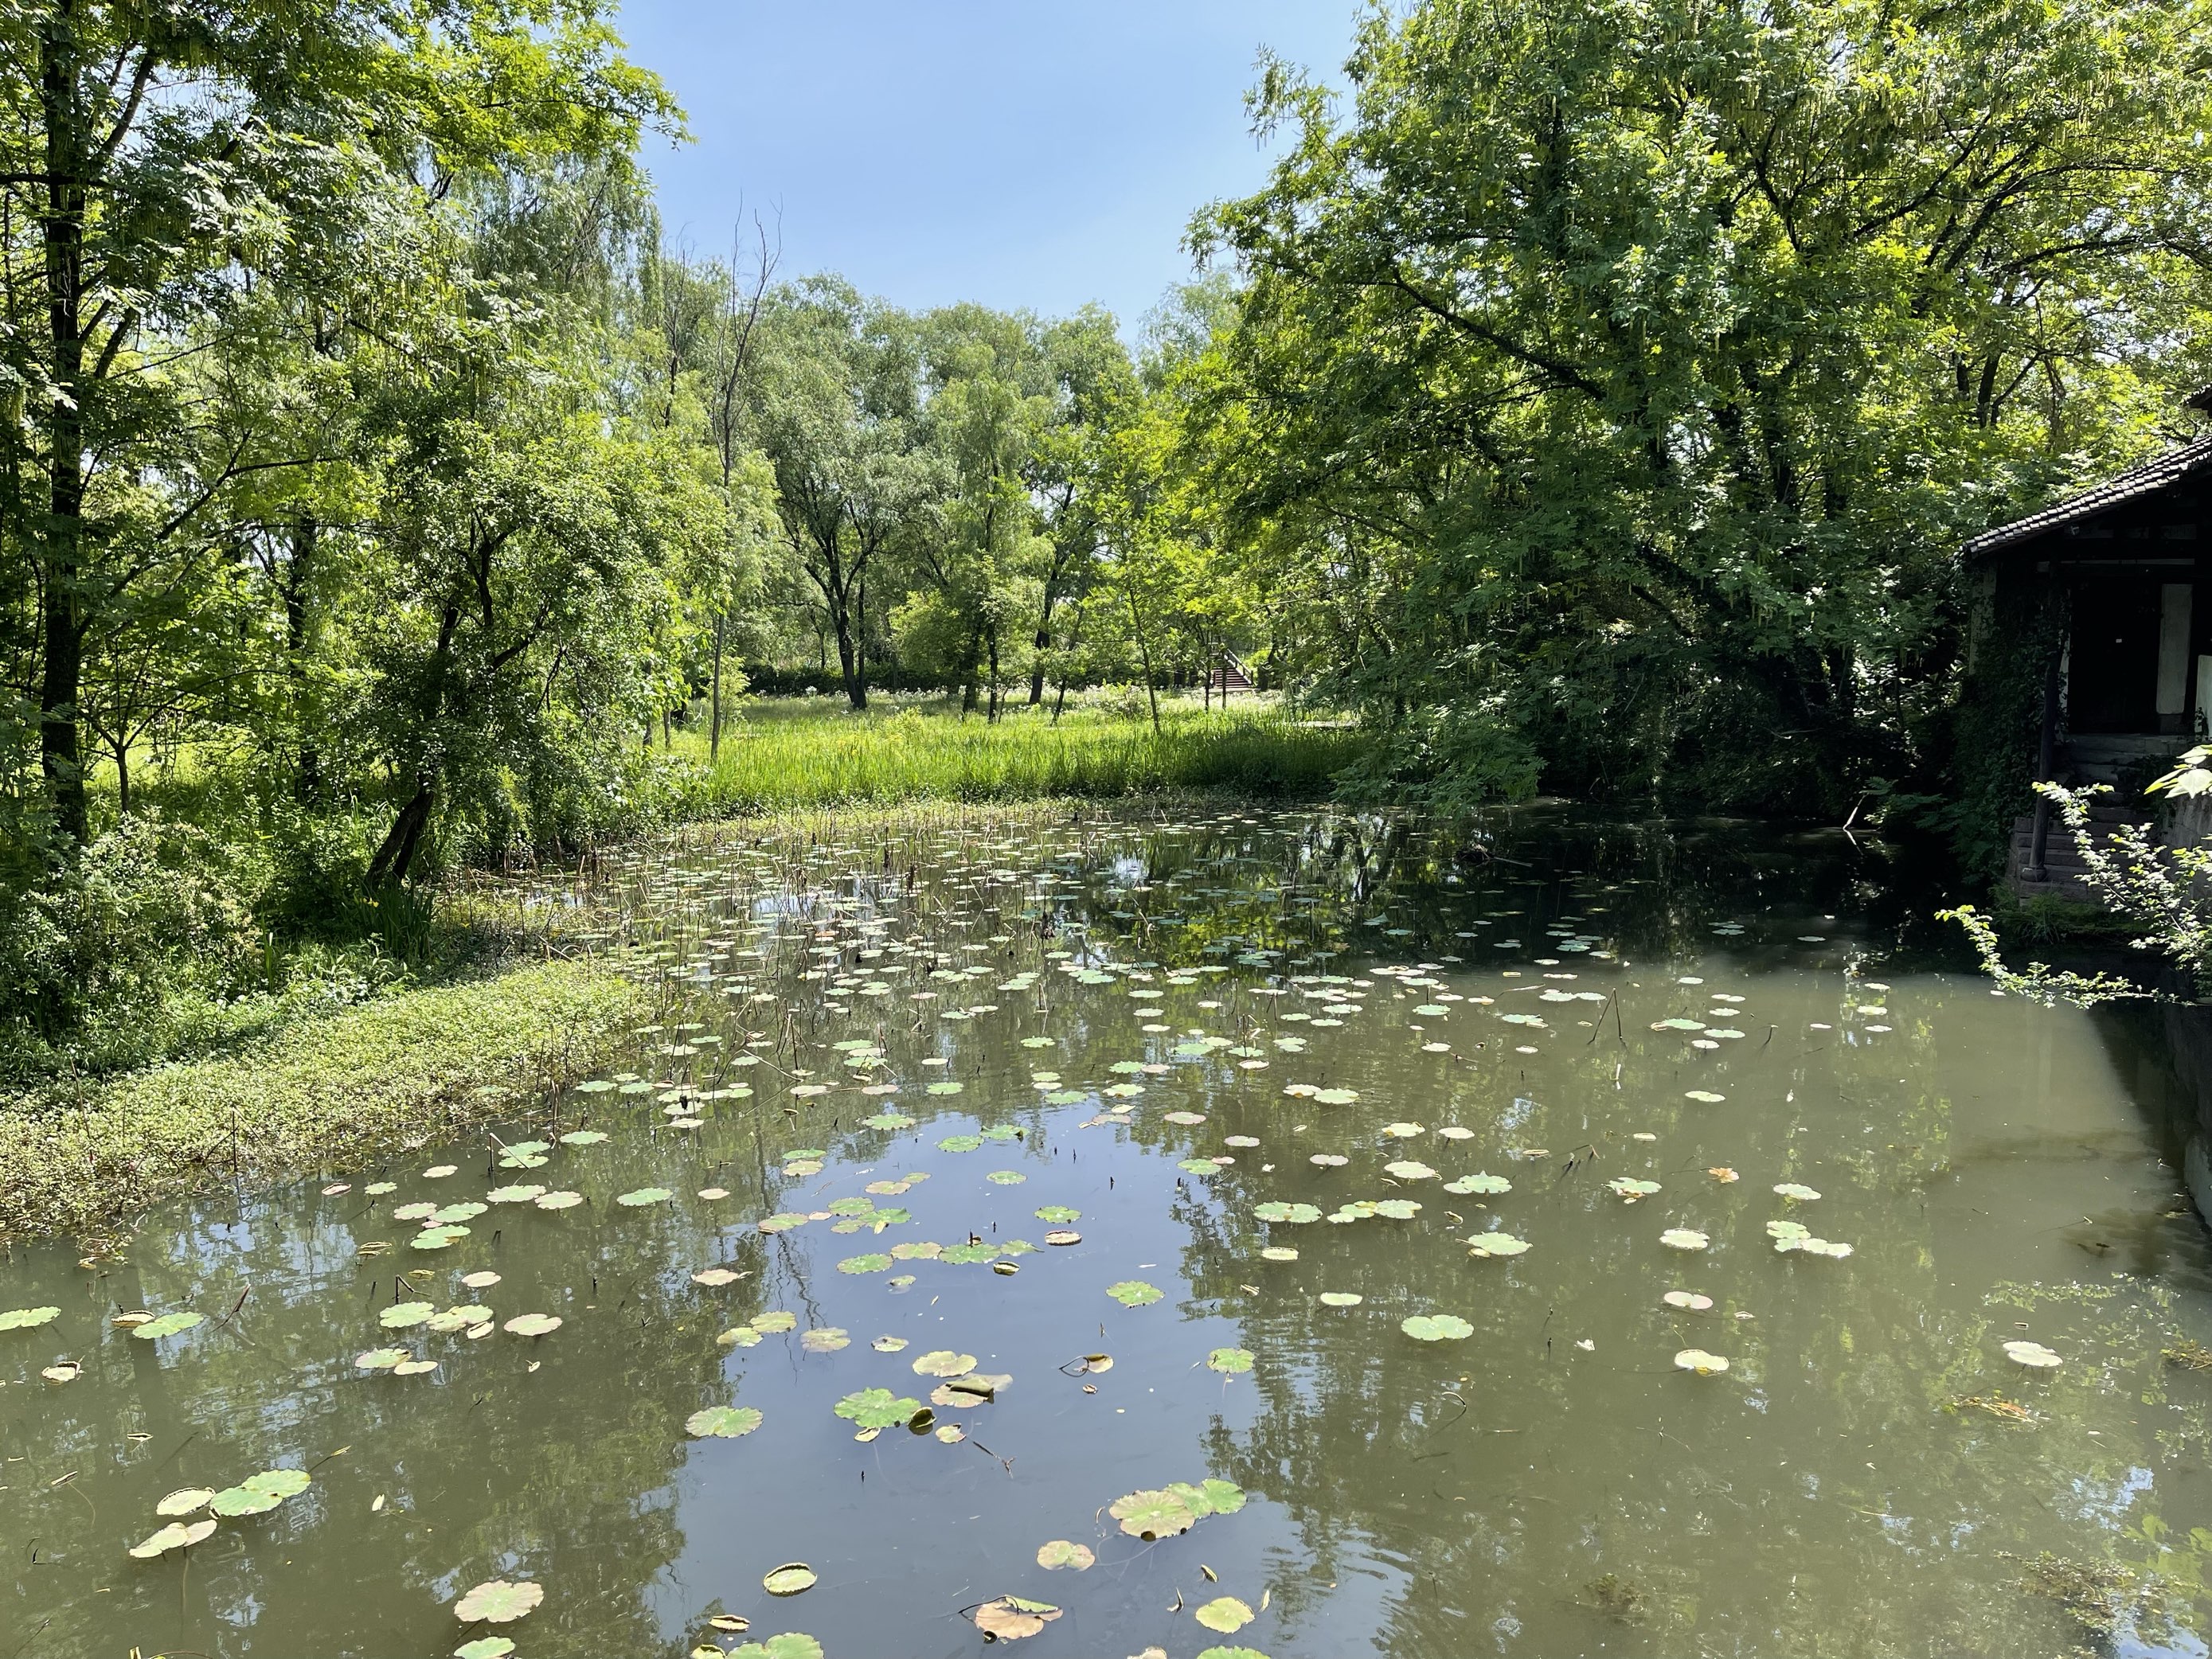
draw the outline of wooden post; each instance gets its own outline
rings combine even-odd
[[[2054,645],[2046,670],[2036,781],[2051,782],[2056,765],[2056,736],[2059,708],[2061,645]],[[2047,880],[2046,854],[2051,811],[2049,797],[2039,793],[2035,808],[2028,863],[2023,873],[2027,881],[2040,882]]]

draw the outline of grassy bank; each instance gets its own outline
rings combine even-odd
[[[517,1115],[556,1085],[582,1074],[643,1012],[644,993],[622,976],[582,962],[523,964],[485,978],[392,994],[286,1026],[269,1039],[229,1057],[132,1073],[66,1097],[57,1090],[15,1098],[0,1115],[0,1236],[62,1232],[93,1237],[127,1232],[131,1218],[163,1199],[221,1182],[258,1181],[291,1171],[367,1167],[411,1143],[452,1137],[494,1117]]]
[[[675,735],[673,752],[698,769],[684,804],[687,817],[724,817],[848,803],[890,803],[931,799],[981,802],[1042,797],[1109,798],[1171,791],[1231,791],[1255,795],[1319,798],[1352,757],[1356,735],[1346,729],[1299,721],[1259,706],[1224,712],[1170,703],[1157,732],[1144,714],[1085,710],[1054,723],[1046,710],[1018,709],[994,724],[940,705],[848,713],[821,701],[808,705],[758,701],[726,726],[720,755],[710,763],[705,734],[696,728]]]

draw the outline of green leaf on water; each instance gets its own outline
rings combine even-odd
[[[1499,1194],[1511,1191],[1511,1182],[1506,1178],[1485,1173],[1479,1173],[1460,1178],[1444,1185],[1443,1191],[1457,1194]]]
[[[508,1204],[530,1202],[544,1194],[547,1189],[541,1184],[517,1184],[500,1187],[487,1193],[487,1200],[493,1204]],[[465,1220],[471,1218],[465,1214],[453,1214],[448,1212],[459,1210],[464,1206],[454,1206],[439,1212],[437,1219]]]
[[[1345,1308],[1360,1304],[1364,1300],[1364,1297],[1358,1293],[1325,1291],[1319,1294],[1317,1298],[1322,1304],[1332,1307]]]
[[[144,1340],[153,1340],[182,1333],[203,1323],[206,1316],[196,1311],[178,1311],[161,1316],[145,1323],[134,1327],[130,1333],[133,1338]]]
[[[918,1375],[943,1378],[957,1376],[974,1370],[978,1362],[975,1356],[951,1350],[939,1350],[924,1353],[911,1362],[913,1370]]]
[[[1423,1207],[1418,1201],[1395,1199],[1376,1201],[1373,1206],[1375,1214],[1387,1218],[1406,1220],[1413,1218]]]
[[[1401,1321],[1401,1328],[1408,1336],[1424,1341],[1460,1340],[1473,1335],[1474,1327],[1460,1316],[1447,1315],[1411,1316]]]
[[[1253,1212],[1255,1217],[1266,1222],[1304,1224],[1320,1220],[1322,1211],[1310,1204],[1269,1201],[1255,1206]]]
[[[617,1195],[616,1202],[626,1206],[637,1207],[665,1202],[671,1200],[674,1194],[670,1189],[658,1187],[646,1187]]]
[[[384,1328],[393,1329],[408,1328],[428,1322],[438,1311],[434,1304],[425,1302],[408,1302],[386,1307],[379,1315],[379,1324]]]
[[[1041,1546],[1036,1553],[1037,1565],[1048,1570],[1073,1569],[1078,1571],[1086,1570],[1096,1562],[1095,1553],[1085,1546],[1065,1540],[1055,1540]]]
[[[817,1576],[811,1566],[802,1562],[790,1562],[772,1569],[763,1577],[763,1584],[769,1594],[776,1596],[791,1596],[802,1593],[818,1582]]]
[[[811,1328],[800,1334],[801,1348],[807,1352],[822,1353],[836,1352],[850,1346],[849,1332],[844,1328],[828,1327]]]
[[[485,1637],[469,1642],[454,1650],[453,1659],[505,1659],[515,1651],[515,1644],[511,1639],[502,1637]]]
[[[1061,1205],[1048,1205],[1038,1208],[1033,1212],[1036,1218],[1054,1224],[1068,1224],[1079,1220],[1081,1212],[1079,1209]]]
[[[494,1580],[475,1585],[456,1602],[454,1612],[462,1623],[486,1622],[504,1623],[520,1619],[539,1605],[544,1596],[544,1587],[537,1583]]]
[[[1268,1656],[1249,1648],[1220,1646],[1217,1645],[1202,1650],[1196,1656],[1196,1659],[1268,1659]]]
[[[927,1093],[934,1096],[954,1096],[963,1092],[965,1085],[962,1082],[948,1079],[929,1083],[927,1086]]]
[[[214,1520],[203,1520],[189,1524],[173,1522],[155,1532],[127,1552],[133,1558],[143,1559],[153,1559],[171,1550],[187,1547],[203,1540],[216,1529]]]
[[[1236,1598],[1224,1595],[1197,1607],[1192,1614],[1197,1622],[1207,1628],[1224,1634],[1232,1633],[1253,1621],[1255,1616],[1248,1604]]]
[[[1468,1240],[1472,1255],[1492,1258],[1505,1258],[1526,1253],[1531,1247],[1528,1242],[1504,1231],[1489,1231],[1474,1234]]]
[[[980,1149],[983,1143],[981,1136],[974,1134],[955,1134],[940,1139],[937,1144],[939,1150],[953,1152],[966,1152]]]
[[[1209,1368],[1226,1375],[1249,1373],[1254,1367],[1255,1357],[1250,1351],[1236,1347],[1222,1347],[1211,1351],[1206,1362]]]
[[[790,1312],[782,1310],[773,1310],[758,1315],[750,1322],[753,1328],[763,1333],[775,1334],[791,1332],[796,1328],[796,1315]]]
[[[1122,1532],[1139,1539],[1152,1540],[1176,1535],[1192,1528],[1197,1517],[1182,1500],[1166,1491],[1148,1489],[1129,1493],[1109,1504],[1108,1513],[1119,1522]]]
[[[586,1129],[570,1132],[559,1137],[561,1143],[571,1146],[586,1146],[604,1143],[609,1137],[602,1131]]]
[[[738,1437],[753,1431],[763,1420],[762,1413],[755,1408],[723,1406],[706,1408],[693,1413],[685,1420],[686,1432],[695,1437]]]
[[[1399,1160],[1385,1164],[1385,1172],[1398,1179],[1408,1181],[1436,1178],[1438,1172],[1426,1164],[1413,1160]]]
[[[874,1387],[845,1395],[835,1405],[836,1414],[852,1421],[863,1429],[883,1429],[906,1423],[921,1409],[921,1402],[914,1397],[894,1395],[890,1389]]]
[[[893,1265],[893,1258],[887,1254],[872,1253],[846,1258],[836,1264],[839,1272],[853,1276],[886,1271]]]
[[[388,1370],[412,1358],[410,1351],[401,1348],[384,1347],[367,1351],[356,1356],[356,1368],[366,1370]]]
[[[410,1248],[420,1251],[433,1251],[449,1248],[464,1237],[470,1236],[471,1231],[464,1224],[428,1226],[410,1241]]]
[[[1702,1103],[1717,1103],[1723,1102],[1726,1097],[1719,1093],[1704,1090],[1686,1091],[1685,1098]]]
[[[1020,1184],[1025,1182],[1027,1176],[1020,1171],[1001,1170],[990,1172],[986,1178],[994,1184],[1005,1185]]]
[[[562,1322],[559,1316],[532,1312],[507,1320],[502,1328],[507,1333],[527,1338],[542,1337],[560,1328]]]
[[[210,1501],[209,1507],[215,1515],[228,1518],[238,1518],[265,1513],[274,1510],[283,1501],[280,1495],[242,1485],[217,1492]]]
[[[311,1477],[303,1469],[279,1468],[259,1472],[246,1478],[239,1484],[244,1487],[269,1493],[281,1499],[295,1496],[306,1491],[311,1484]]]
[[[186,1488],[172,1492],[161,1498],[155,1506],[155,1514],[166,1517],[175,1517],[188,1515],[204,1508],[216,1494],[213,1490],[204,1488]]]
[[[25,1329],[43,1326],[57,1319],[60,1310],[58,1306],[42,1306],[33,1308],[25,1308],[0,1312],[0,1330]]]
[[[1271,1245],[1261,1249],[1259,1253],[1262,1259],[1272,1261],[1285,1262],[1298,1260],[1299,1251],[1294,1247]]]
[[[1108,1286],[1106,1293],[1126,1306],[1133,1307],[1152,1304],[1163,1299],[1164,1292],[1155,1286],[1142,1281],[1127,1280]]]
[[[916,1120],[906,1115],[894,1111],[884,1111],[862,1119],[864,1126],[883,1131],[898,1131],[915,1127]]]

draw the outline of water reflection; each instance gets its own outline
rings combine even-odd
[[[27,1653],[441,1654],[462,1639],[450,1603],[484,1577],[536,1579],[548,1599],[514,1633],[524,1655],[689,1654],[716,1612],[814,1635],[837,1655],[975,1651],[965,1607],[1008,1592],[1063,1605],[1036,1651],[1191,1654],[1224,1640],[1270,1654],[1986,1654],[2182,1650],[2212,1533],[2212,1378],[2160,1358],[2177,1339],[2212,1340],[2212,1258],[2177,1188],[2150,1098],[2168,1085],[2141,1027],[2020,1006],[1929,962],[1885,850],[1835,836],[1528,818],[1479,838],[1382,819],[1230,812],[1200,818],[815,842],[701,841],[605,864],[631,919],[594,946],[664,987],[663,1012],[597,1086],[558,1102],[552,1129],[610,1132],[519,1176],[483,1146],[396,1150],[389,1169],[163,1212],[122,1261],[88,1272],[58,1247],[16,1254],[0,1306],[61,1305],[55,1326],[3,1335],[7,1628]],[[129,1562],[162,1493],[279,1466],[313,1469],[311,1491],[189,1553]],[[912,1357],[945,1348],[1008,1382],[937,1413],[957,1441],[895,1429],[862,1443],[831,1407],[857,1389],[928,1395]],[[1215,1476],[1250,1502],[1158,1544],[1126,1538],[1102,1511],[1122,1493]],[[414,1252],[394,1206],[472,1200],[518,1180],[580,1193],[574,1210],[493,1203],[449,1250]],[[563,1321],[543,1340],[382,1330],[380,1307],[473,1298]],[[116,1312],[191,1307],[207,1325],[156,1345],[108,1325]],[[420,1378],[362,1372],[354,1356],[398,1337],[441,1364]],[[1854,1248],[1848,1260],[1775,1252],[1767,1224],[1794,1219]],[[742,1439],[690,1440],[684,1419],[720,1403],[764,1413]],[[1191,1607],[1229,1593],[1259,1613],[1231,1638],[1200,1629]],[[799,1558],[822,1576],[805,1596],[771,1601],[761,1575]],[[1468,1321],[1465,1341],[1414,1342],[1400,1321],[1433,1311]],[[2065,1357],[2045,1376],[2006,1364],[1999,1345],[2029,1336]],[[1089,1572],[1044,1571],[1036,1549],[1063,1537],[1097,1551]],[[1524,1255],[1470,1259],[1463,1238],[1497,1225],[1532,1243]],[[1160,1286],[1161,1304],[1124,1309],[1103,1291],[1127,1279]],[[1079,1244],[1042,1243],[1051,1207],[1079,1212]],[[1214,1346],[1249,1349],[1249,1376],[1206,1370]],[[1718,1377],[1676,1369],[1692,1346],[1730,1361]],[[795,1329],[716,1341],[776,1310]],[[1265,1222],[1267,1204],[1311,1205],[1322,1220]],[[87,1367],[64,1386],[38,1374],[64,1353]],[[1668,1229],[1704,1232],[1707,1250],[1664,1249]],[[1511,1191],[1445,1190],[1480,1170]]]

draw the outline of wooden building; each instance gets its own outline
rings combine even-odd
[[[2212,436],[2179,446],[2069,499],[1974,538],[1962,550],[1974,602],[1966,654],[1969,680],[1989,678],[1994,656],[2040,680],[2039,722],[2029,776],[2075,785],[2100,782],[2122,786],[2099,810],[2100,817],[2148,817],[2140,783],[2212,729],[2212,571],[2205,565],[2207,496],[2212,496]],[[2080,860],[2062,831],[2054,840],[2047,805],[2015,823],[2009,880],[2024,894],[2046,890],[2086,897],[2075,877]],[[2209,392],[2192,401],[2200,409],[2212,404]]]

